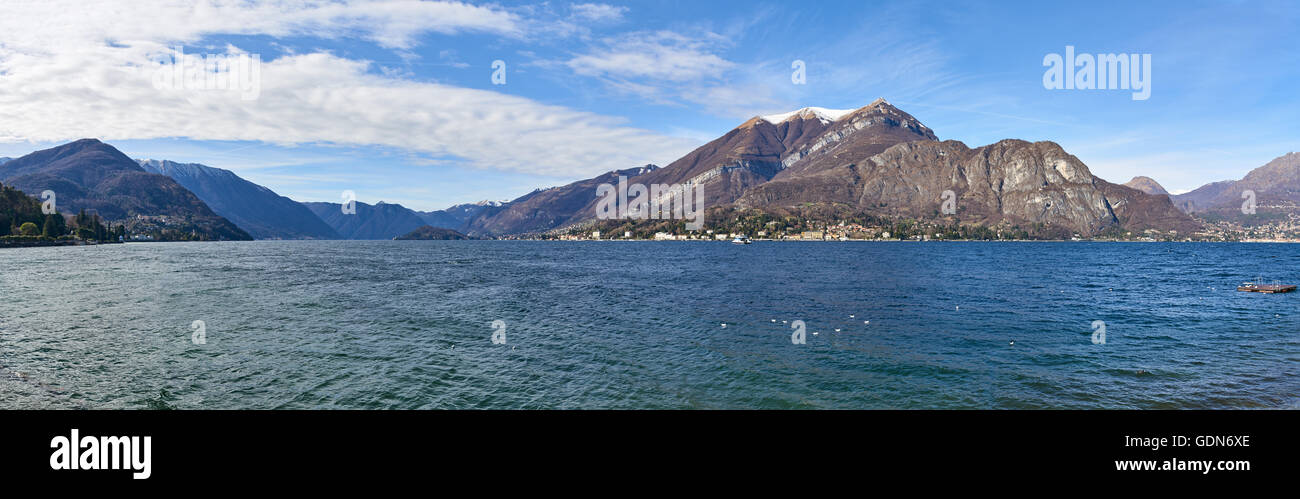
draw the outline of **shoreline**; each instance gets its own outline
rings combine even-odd
[[[121,242],[90,242],[78,240],[54,240],[44,241],[39,240],[35,241],[0,241],[0,249],[9,248],[53,247],[60,246],[93,246],[115,244],[125,244]]]
[[[801,242],[824,243],[859,243],[868,242],[891,243],[935,243],[958,242],[994,242],[1037,243],[1086,243],[1090,242],[1103,243],[1300,243],[1300,240],[1251,240],[1229,241],[1182,240],[1170,241],[1140,240],[1084,239],[1075,240],[1057,239],[1009,239],[991,240],[957,239],[908,240],[886,239],[852,239],[842,240],[790,239],[751,239],[751,241],[758,242],[796,243]],[[486,240],[538,241],[573,242],[690,242],[733,243],[729,240],[692,239],[678,240],[630,239],[580,239],[572,240],[531,238],[529,239],[481,239]]]
[[[1300,244],[1299,240],[1186,241],[1159,241],[1082,239],[1078,240],[1038,239],[977,240],[967,239],[927,240],[863,239],[831,240],[770,239],[754,239],[750,241],[770,243],[1133,243],[1150,244],[1154,243],[1259,244]],[[19,243],[0,243],[0,249],[69,246],[94,246],[128,244],[190,243],[249,242],[286,242],[307,241],[358,242],[396,241],[392,239],[261,239],[250,241],[137,241],[115,242],[55,241],[27,241]],[[440,242],[511,241],[572,243],[589,242],[631,242],[704,243],[736,244],[731,241],[702,239],[686,240],[624,239],[585,239],[573,240],[551,239],[498,239],[485,238],[481,239],[449,240],[427,240]]]

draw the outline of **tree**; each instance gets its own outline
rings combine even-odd
[[[28,236],[35,236],[39,234],[40,230],[34,223],[30,222],[25,222],[20,226],[19,230],[21,235]]]
[[[56,213],[46,215],[42,231],[42,235],[49,237],[59,237],[67,233],[65,222],[62,216]]]

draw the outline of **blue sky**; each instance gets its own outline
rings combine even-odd
[[[759,2],[457,3],[384,0],[365,2],[178,3],[152,0],[93,6],[55,1],[17,4],[0,23],[0,156],[16,156],[84,136],[101,137],[133,157],[195,162],[228,169],[296,200],[338,202],[343,190],[353,190],[362,202],[389,201],[424,210],[486,199],[511,199],[535,189],[647,163],[666,164],[753,116],[811,106],[854,109],[882,96],[931,127],[941,139],[960,140],[973,147],[1008,138],[1057,141],[1107,181],[1122,182],[1136,175],[1149,175],[1174,192],[1241,175],[1275,157],[1300,149],[1300,50],[1300,7],[1291,2]],[[1068,44],[1080,53],[1152,54],[1150,99],[1137,101],[1128,90],[1051,90],[1043,88],[1044,55],[1064,52]],[[160,88],[149,81],[178,46],[187,54],[255,54],[262,58],[257,99],[214,89]],[[791,83],[791,63],[798,59],[806,64],[806,84]],[[495,60],[505,61],[505,85],[492,84]],[[37,20],[60,18],[55,27]]]

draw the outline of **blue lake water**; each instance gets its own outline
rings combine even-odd
[[[1257,277],[1300,283],[1300,244],[760,242],[751,245],[687,242],[363,241],[246,242],[145,244],[0,250],[0,408],[357,409],[494,408],[1002,408],[1296,408],[1300,400],[1300,293],[1269,295],[1235,292],[1236,284]],[[806,322],[806,345],[791,344],[791,321]],[[505,322],[505,345],[491,342],[496,320]],[[1094,344],[1093,321],[1104,321],[1106,344]],[[206,344],[193,342],[193,322],[202,321]]]

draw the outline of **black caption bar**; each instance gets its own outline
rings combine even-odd
[[[1297,467],[1293,411],[1154,412],[1092,411],[991,412],[919,411],[817,412],[553,412],[177,411],[18,411],[5,413],[3,468],[7,483],[63,484],[81,482],[138,487],[218,481],[222,483],[355,484],[504,477],[567,481],[593,475],[663,482],[689,477],[716,481],[729,476],[722,470],[743,470],[743,476],[773,479],[791,474],[826,473],[843,478],[843,473],[894,480],[904,477],[972,477],[983,480],[1013,475],[1017,480],[1068,479],[1186,483],[1278,481]]]

